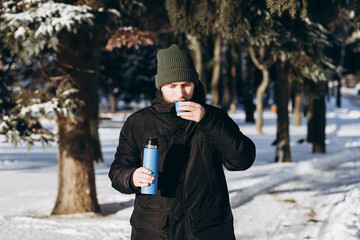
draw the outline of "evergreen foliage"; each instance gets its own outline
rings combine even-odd
[[[321,24],[315,23],[308,18],[304,21],[297,19],[291,19],[287,16],[275,17],[265,8],[257,8],[251,5],[247,11],[247,15],[250,27],[246,34],[247,42],[254,48],[265,47],[265,59],[269,59],[264,64],[269,67],[271,63],[278,60],[284,63],[288,61],[294,69],[293,74],[295,78],[307,78],[316,81],[322,81],[327,80],[327,72],[336,70],[330,59],[325,56],[324,52],[326,47],[330,47],[331,45],[329,40],[330,34]]]
[[[241,37],[246,30],[250,29],[249,19],[247,15],[249,8],[249,1],[245,1],[223,0],[225,1],[220,1],[221,5],[220,6],[220,11],[219,22],[221,29],[227,37],[232,38],[235,36]]]
[[[0,35],[4,44],[10,51],[12,56],[16,54],[24,61],[29,56],[37,56],[45,47],[56,50],[59,43],[57,36],[62,30],[71,31],[76,33],[78,28],[84,24],[93,26],[95,17],[91,9],[87,5],[79,6],[74,6],[66,4],[43,0],[29,1],[15,1],[12,0],[4,2],[2,12],[0,19],[2,23],[0,29]]]
[[[278,16],[280,16],[285,12],[287,11],[293,19],[295,19],[297,14],[300,13],[300,19],[305,20],[307,16],[307,0],[266,0],[266,2],[267,6],[272,14],[276,12]]]
[[[105,11],[101,8],[95,11],[86,5],[77,6],[45,0],[27,0],[21,1],[5,0],[0,8],[0,49],[2,53],[2,67],[0,77],[0,94],[5,97],[0,101],[0,134],[6,135],[6,141],[16,145],[20,143],[27,143],[30,148],[38,140],[45,146],[56,139],[54,133],[42,126],[41,119],[48,117],[53,118],[57,113],[68,117],[75,123],[78,110],[85,104],[76,97],[78,90],[74,87],[73,80],[69,74],[56,67],[56,51],[59,45],[59,35],[63,32],[70,32],[75,34],[82,28],[92,28],[99,24],[108,27],[114,24],[118,25],[120,13],[112,8]]]
[[[315,82],[322,81],[326,81],[333,75],[337,74],[337,70],[333,63],[332,59],[328,58],[325,51],[326,48],[332,47],[332,43],[328,40],[332,37],[330,34],[321,24],[313,23],[308,18],[305,22],[296,20],[291,25],[286,27],[291,27],[293,38],[297,40],[297,45],[291,45],[296,47],[298,54],[288,60],[289,61],[292,71],[290,71],[292,78],[303,79],[309,79]]]
[[[189,0],[184,1],[174,0],[166,0],[166,7],[170,21],[171,26],[176,33],[182,33],[184,32],[194,36],[206,36],[214,33],[218,30],[219,26],[218,18],[220,13],[219,2],[222,1],[208,0],[193,1]]]
[[[356,21],[357,22],[359,27],[360,27],[360,4],[359,2],[355,4],[354,12]]]
[[[53,69],[53,61],[51,59],[52,53],[38,55],[37,60],[50,66],[40,65],[32,58],[28,58],[27,62],[16,61],[8,55],[8,51],[4,50],[2,56],[3,68],[8,70],[0,70],[1,74],[0,81],[1,96],[0,107],[0,134],[5,135],[6,141],[11,143],[16,146],[19,143],[26,143],[29,148],[37,141],[42,143],[43,147],[47,146],[50,142],[55,141],[55,136],[53,132],[43,127],[41,120],[48,118],[52,118],[57,114],[68,116],[74,121],[77,113],[76,109],[83,104],[75,98],[72,100],[68,99],[76,94],[77,90],[69,87],[68,81],[61,76],[56,81],[56,78],[51,81],[43,76],[41,71],[49,72],[49,69]]]

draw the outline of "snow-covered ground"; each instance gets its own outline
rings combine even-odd
[[[246,172],[226,172],[234,218],[234,222],[237,239],[266,240],[316,239],[321,240],[360,240],[360,108],[343,99],[341,108],[336,110],[334,98],[327,104],[326,154],[311,154],[312,147],[309,143],[298,144],[297,141],[306,137],[306,118],[301,127],[290,127],[291,147],[293,162],[285,164],[273,163],[275,150],[271,144],[275,137],[276,114],[265,110],[263,134],[256,134],[255,125],[244,123],[245,114],[241,110],[231,115],[244,133],[254,140],[257,147],[257,158],[253,167]],[[62,216],[50,216],[57,192],[57,177],[56,146],[44,150],[37,144],[29,153],[25,145],[15,148],[1,142],[0,149],[0,239],[8,240],[15,239],[48,239],[52,240],[63,239],[129,239],[131,230],[129,220],[132,210],[134,196],[121,194],[112,189],[107,174],[114,155],[121,124],[125,117],[121,115],[106,116],[115,119],[103,123],[100,129],[100,135],[105,163],[96,166],[96,179],[98,198],[102,210],[101,214],[81,214]],[[356,94],[345,90],[348,95]]]

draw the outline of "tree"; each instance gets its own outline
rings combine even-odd
[[[288,76],[288,67],[289,69],[288,63],[283,63],[277,62],[276,66],[277,70],[276,89],[276,100],[275,100],[277,107],[277,115],[278,113],[277,122],[276,147],[275,162],[291,162],[290,139],[289,128],[288,107],[288,103],[290,92],[290,80]]]
[[[6,24],[1,25],[0,32],[5,47],[10,50],[11,56],[19,56],[19,61],[25,62],[29,56],[37,57],[42,52],[48,49],[55,51],[52,58],[57,67],[57,71],[43,72],[46,80],[53,80],[49,83],[45,81],[43,85],[52,87],[44,90],[56,89],[51,99],[40,98],[38,94],[33,95],[32,101],[24,101],[23,96],[17,95],[18,110],[14,109],[7,112],[9,118],[14,117],[22,118],[26,123],[35,118],[33,110],[35,105],[40,109],[47,109],[45,105],[50,105],[50,109],[56,114],[58,145],[58,159],[59,171],[58,194],[52,214],[65,214],[83,212],[96,212],[100,210],[96,197],[95,178],[93,163],[99,156],[99,152],[96,148],[97,134],[97,89],[98,69],[100,58],[100,48],[103,43],[104,26],[109,26],[112,21],[119,18],[118,12],[113,10],[105,11],[103,1],[92,1],[88,2],[78,1],[70,4],[41,1],[30,3],[5,1],[2,7],[1,22]],[[19,134],[20,140],[29,141],[27,134]],[[12,132],[16,133],[20,131],[15,128]]]
[[[337,67],[337,71],[339,76],[336,77],[337,82],[336,86],[337,88],[336,101],[336,105],[339,109],[341,106],[341,91],[340,91],[342,83],[341,81],[344,77],[345,73],[349,71],[345,66],[346,53],[347,45],[352,42],[350,40],[351,35],[357,30],[357,25],[354,21],[350,10],[345,8],[338,9],[337,17],[327,25],[329,30],[334,36],[337,39],[336,44],[333,48],[334,53],[335,57],[333,57],[336,63],[334,63]]]
[[[296,126],[301,126],[302,113],[303,101],[303,97],[304,93],[303,88],[303,84],[301,80],[298,79],[300,78],[295,78],[292,85],[293,89],[294,98],[293,107],[293,125]]]
[[[324,27],[337,15],[338,6],[345,6],[352,8],[357,4],[356,1],[337,1],[333,4],[329,5],[327,1],[283,1],[280,5],[278,1],[268,0],[267,5],[272,13],[277,13],[279,17],[288,10],[293,19],[297,18],[297,13],[300,12],[300,17],[304,22],[295,21],[297,27],[290,27],[298,31],[292,31],[299,40],[301,44],[299,50],[306,54],[301,54],[299,60],[292,59],[291,64],[294,68],[292,78],[299,79],[300,76],[314,82],[315,85],[321,85],[332,75],[336,74],[334,66],[325,53],[325,48],[330,46],[329,41],[329,34]],[[308,131],[315,131],[309,132],[308,136],[317,136],[307,138],[312,141],[315,139],[316,143],[313,142],[313,152],[325,152],[325,109],[324,92],[323,87],[314,87],[318,90],[313,97],[308,97],[308,115],[313,117],[312,123],[309,126]],[[282,22],[285,26],[293,21]],[[328,11],[322,11],[325,7]],[[314,121],[322,121],[315,124]],[[299,34],[304,36],[299,36]]]
[[[213,67],[211,83],[211,104],[214,106],[218,106],[220,101],[219,92],[219,85],[221,70],[221,47],[222,37],[220,33],[218,33],[215,37],[214,50]]]
[[[307,141],[311,143],[313,147],[312,150],[313,153],[326,153],[326,148],[325,140],[326,138],[325,133],[326,121],[326,117],[325,93],[326,83],[325,81],[319,82],[307,81],[306,86],[308,103],[307,118],[308,130],[307,137]]]
[[[276,59],[274,52],[270,51],[270,54],[268,54],[268,58],[266,60],[265,55],[265,47],[266,46],[262,45],[259,50],[259,56],[257,59],[255,51],[253,46],[249,46],[249,52],[252,60],[255,65],[262,73],[262,81],[258,87],[257,89],[256,96],[257,100],[256,109],[258,115],[256,121],[256,127],[257,133],[262,133],[263,117],[263,97],[264,93],[268,86],[270,81],[269,70],[270,66],[273,64],[275,57]]]
[[[68,118],[57,114],[56,119],[58,130],[58,139],[59,190],[55,205],[52,214],[64,214],[80,212],[97,212],[100,210],[96,198],[95,177],[93,165],[95,153],[91,151],[94,139],[98,139],[98,137],[94,137],[94,132],[97,132],[98,97],[97,97],[100,54],[100,47],[102,43],[102,38],[103,32],[99,29],[94,29],[80,29],[76,34],[68,33],[62,33],[59,37],[62,43],[59,47],[57,54],[58,61],[62,70],[70,75],[72,88],[73,87],[79,90],[77,97],[85,103],[82,108],[78,108],[79,114],[76,119],[76,123],[71,122]]]
[[[223,39],[221,49],[221,67],[222,65],[221,71],[222,85],[223,93],[221,103],[222,109],[226,112],[230,110],[230,106],[232,98],[232,94],[231,90],[233,86],[233,81],[234,81],[232,73],[232,65],[231,46],[230,41],[227,39]]]
[[[331,45],[329,41],[330,35],[320,24],[314,23],[309,20],[305,22],[296,21],[292,28],[299,30],[300,31],[294,31],[294,34],[302,33],[296,37],[301,40],[300,49],[304,54],[302,54],[297,58],[291,59],[290,64],[292,70],[290,73],[290,77],[295,80],[294,84],[298,85],[305,82],[300,79],[306,79],[310,87],[312,88],[305,91],[308,96],[308,100],[307,104],[308,108],[307,112],[308,116],[313,116],[307,120],[313,119],[308,124],[308,131],[316,131],[310,135],[317,136],[316,142],[313,142],[313,149],[317,149],[316,152],[325,152],[325,128],[326,124],[325,119],[325,99],[327,80],[330,76],[334,74],[336,70],[330,59],[326,57],[325,53],[326,53],[325,49]],[[315,104],[314,99],[318,102],[324,104]],[[322,146],[321,148],[315,147],[314,146]],[[297,87],[293,89],[298,89],[301,87]],[[312,127],[316,125],[316,129]],[[314,125],[310,124],[317,123]]]
[[[249,58],[249,54],[246,48],[246,43],[245,43],[242,48],[240,53],[241,69],[241,82],[243,99],[244,103],[245,113],[245,122],[255,123],[254,113],[255,107],[254,108],[253,97],[254,85],[253,81],[254,77],[253,78],[254,72],[254,67],[251,68],[251,62]]]

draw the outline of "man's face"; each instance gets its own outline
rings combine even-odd
[[[192,98],[194,91],[195,86],[193,82],[185,81],[181,81],[183,82],[176,82],[163,85],[161,88],[162,95],[166,102],[173,103],[179,101],[185,100],[189,100]]]

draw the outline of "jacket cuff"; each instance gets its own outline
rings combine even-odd
[[[220,118],[219,114],[221,110],[215,109],[213,107],[206,105],[205,108],[205,114],[201,120],[197,123],[200,129],[205,132],[212,130],[213,126],[215,122],[214,119],[221,119],[221,116]]]
[[[133,175],[136,169],[131,173],[129,180],[129,185],[131,190],[135,193],[137,193],[141,191],[141,188],[140,187],[136,187],[134,184],[133,179]]]

